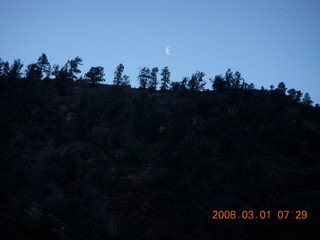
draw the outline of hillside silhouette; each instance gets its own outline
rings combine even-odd
[[[0,230],[1,239],[318,239],[320,235],[319,219],[320,213],[320,107],[313,107],[309,94],[301,101],[302,93],[293,89],[287,90],[283,82],[276,88],[256,90],[253,84],[246,84],[239,72],[216,76],[212,81],[213,90],[204,90],[203,73],[199,72],[179,82],[171,82],[168,67],[161,70],[162,82],[161,89],[157,90],[157,68],[141,68],[139,78],[142,82],[140,88],[130,88],[128,76],[122,75],[124,67],[121,63],[116,70],[113,85],[100,84],[104,75],[102,67],[92,67],[84,78],[78,76],[81,59],[77,57],[62,67],[51,67],[43,54],[36,63],[29,65],[24,76],[21,63],[18,59],[11,65],[1,61],[0,82],[1,161]],[[249,212],[246,219],[213,219],[214,211],[236,211],[239,216],[244,210]],[[262,210],[271,212],[270,219],[250,219],[250,210],[257,214]],[[278,211],[291,211],[287,219],[279,219]]]

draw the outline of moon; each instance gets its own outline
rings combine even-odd
[[[170,55],[170,51],[169,46],[167,46],[165,52],[166,50],[166,54],[169,55]]]

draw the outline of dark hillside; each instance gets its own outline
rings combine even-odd
[[[0,91],[0,113],[1,133],[0,138],[1,160],[0,231],[1,239],[247,239],[320,239],[320,233],[320,108],[304,105],[277,91],[257,90],[201,91],[158,91],[143,89],[133,89],[128,86],[88,85],[81,80],[62,86],[49,79],[31,83],[25,79],[2,80]],[[237,219],[212,219],[214,210],[237,211]],[[270,211],[271,219],[257,219],[261,210]],[[278,219],[278,211],[291,211],[287,219]],[[250,219],[250,211],[254,211],[254,219]]]

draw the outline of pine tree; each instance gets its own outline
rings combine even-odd
[[[145,89],[147,86],[148,81],[150,77],[150,69],[145,67],[144,66],[141,70],[140,68],[140,72],[138,77],[140,85],[140,88]]]
[[[122,83],[123,79],[122,74],[124,70],[124,68],[123,64],[120,63],[117,67],[115,73],[114,71],[114,76],[113,85],[120,86],[118,85],[122,85]]]
[[[222,91],[226,90],[227,89],[225,80],[224,80],[223,76],[219,75],[216,75],[213,81],[211,78],[210,81],[212,82],[212,86],[213,90]]]
[[[49,78],[51,71],[51,66],[47,58],[46,54],[42,53],[42,54],[38,59],[38,60],[37,64],[40,69],[43,75],[44,72],[46,74],[46,78]]]
[[[26,77],[29,81],[30,80],[34,81],[41,80],[43,76],[42,71],[38,64],[33,63],[33,64],[28,65],[27,68],[26,73]]]
[[[123,78],[121,84],[122,86],[126,86],[130,85],[130,77],[127,75],[123,75]]]
[[[165,67],[160,71],[162,71],[160,75],[162,76],[161,81],[161,85],[160,90],[165,91],[163,90],[167,90],[169,89],[170,79],[170,72],[167,66]]]
[[[225,78],[223,79],[225,79],[226,87],[227,89],[231,89],[232,86],[234,81],[233,77],[233,73],[230,68],[229,68],[225,74]]]
[[[21,71],[23,67],[23,65],[20,59],[16,59],[18,60],[14,60],[14,61],[10,68],[8,73],[8,77],[11,78],[15,79],[20,78],[22,74]]]
[[[9,64],[8,62],[4,62],[0,57],[0,77],[4,77],[8,76],[9,70],[10,69]]]
[[[233,77],[233,83],[231,87],[233,88],[231,89],[239,89],[241,85],[241,81],[242,82],[245,80],[242,77],[240,72],[236,71]]]
[[[158,84],[157,79],[157,72],[159,71],[158,67],[154,67],[154,69],[153,67],[150,73],[148,84],[148,89],[155,90],[156,90],[157,84]]]
[[[192,91],[200,91],[204,89],[204,84],[205,86],[206,82],[204,82],[203,77],[206,75],[202,72],[198,71],[196,73],[191,76],[191,80],[190,78],[187,85],[189,90],[190,89]]]
[[[100,66],[96,67],[91,67],[91,68],[85,75],[85,76],[89,81],[92,84],[90,85],[95,85],[96,83],[105,81],[105,79],[103,79],[104,73],[104,68]]]
[[[300,102],[300,100],[302,96],[302,95],[301,91],[297,91],[294,89],[289,89],[288,92],[289,96],[291,97],[293,101],[298,102]]]
[[[313,102],[311,99],[310,95],[308,94],[310,93],[305,93],[303,99],[302,98],[302,103],[308,106],[311,106]]]
[[[76,80],[76,74],[81,73],[81,71],[78,67],[80,66],[78,65],[82,65],[82,59],[79,57],[74,58],[76,59],[70,60],[67,62],[67,69],[68,75],[71,80]]]
[[[279,93],[284,94],[285,94],[287,89],[285,84],[283,83],[285,82],[281,82],[278,84],[278,88],[276,89]]]
[[[53,65],[53,69],[51,72],[52,75],[56,77],[54,78],[57,80],[65,81],[69,80],[73,81],[77,79],[76,74],[81,73],[81,71],[78,67],[80,66],[78,65],[82,65],[82,60],[80,57],[76,57],[76,58],[72,60],[68,60],[63,67],[60,68],[60,66],[56,64]]]

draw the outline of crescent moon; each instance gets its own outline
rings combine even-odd
[[[165,52],[166,50],[166,54],[169,55],[170,55],[170,51],[169,46],[167,46]]]

